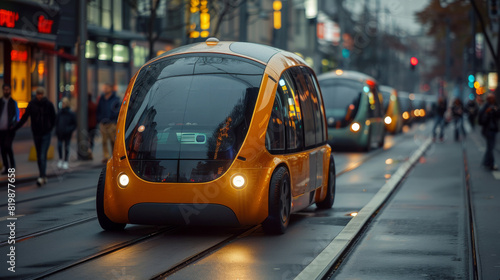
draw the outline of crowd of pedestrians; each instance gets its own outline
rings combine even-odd
[[[482,163],[483,167],[489,170],[498,170],[498,166],[495,164],[494,153],[496,139],[496,135],[500,130],[499,124],[500,120],[500,110],[494,93],[489,93],[486,98],[486,103],[480,107],[474,100],[470,100],[465,107],[459,98],[454,99],[450,109],[450,117],[447,121],[446,115],[448,108],[446,99],[439,96],[435,111],[434,123],[432,131],[433,141],[436,141],[436,137],[439,130],[439,141],[444,141],[443,137],[445,127],[448,122],[453,122],[454,126],[454,140],[458,141],[466,136],[466,132],[463,125],[465,114],[466,114],[472,129],[475,129],[476,123],[481,126],[481,135],[485,138],[486,148]]]
[[[2,86],[3,96],[0,100],[0,147],[3,166],[2,175],[7,174],[9,169],[16,167],[13,146],[16,131],[31,118],[31,131],[34,144],[39,175],[36,181],[37,186],[41,186],[47,183],[47,156],[54,130],[57,137],[57,149],[59,158],[57,168],[68,171],[69,167],[70,144],[72,136],[77,127],[77,121],[76,114],[70,109],[70,100],[66,97],[61,98],[61,107],[56,114],[55,105],[47,98],[44,87],[37,87],[35,96],[28,104],[21,118],[18,104],[11,96],[11,86],[6,84]],[[89,152],[88,159],[92,159],[92,154],[96,132],[98,128],[102,136],[103,150],[103,164],[111,157],[116,131],[116,126],[121,102],[110,84],[104,84],[103,93],[99,96],[97,104],[91,100],[93,95],[89,94],[88,107],[88,124]]]

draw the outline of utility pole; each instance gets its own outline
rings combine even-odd
[[[87,67],[85,53],[87,37],[87,0],[79,0],[78,15],[78,40],[77,44],[78,68],[78,98],[77,121],[77,139],[78,159],[88,159],[89,155],[88,150],[89,146],[88,135],[88,101],[87,78]]]

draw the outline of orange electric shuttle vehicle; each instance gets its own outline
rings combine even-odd
[[[106,230],[121,230],[128,224],[148,224],[152,225],[173,224],[237,226],[262,224],[265,231],[271,233],[283,233],[288,225],[291,213],[305,208],[314,203],[320,208],[332,208],[335,194],[335,166],[331,148],[327,143],[327,128],[321,92],[314,72],[300,57],[292,53],[259,44],[235,42],[220,42],[213,37],[204,42],[181,47],[165,53],[145,64],[131,80],[121,106],[113,155],[101,173],[98,183],[96,201],[99,224]]]

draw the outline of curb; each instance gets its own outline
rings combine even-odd
[[[367,204],[359,211],[357,216],[353,217],[349,223],[345,227],[327,246],[320,254],[313,259],[311,263],[304,268],[293,280],[323,279],[329,273],[331,269],[346,253],[351,246],[353,241],[359,237],[363,228],[367,225],[371,218],[384,204],[410,170],[429,147],[432,143],[432,139],[427,139],[411,156],[408,161],[401,165],[398,169]]]

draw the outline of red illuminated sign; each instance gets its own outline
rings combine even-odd
[[[47,19],[42,15],[38,17],[38,31],[41,33],[45,33],[50,34],[52,31],[53,20]]]
[[[19,13],[11,11],[4,9],[0,9],[0,27],[14,28],[19,29],[19,27],[16,28],[16,23],[19,19]],[[37,29],[39,33],[51,34],[52,33],[52,29],[54,22],[54,20],[49,19],[42,15],[41,14],[38,18],[36,25],[37,25]]]
[[[4,26],[10,28],[14,28],[15,26],[16,21],[19,19],[19,15],[18,13],[3,9],[0,9],[0,26]]]
[[[11,60],[14,61],[26,62],[28,57],[28,55],[27,51],[22,51],[12,50],[11,53]]]

